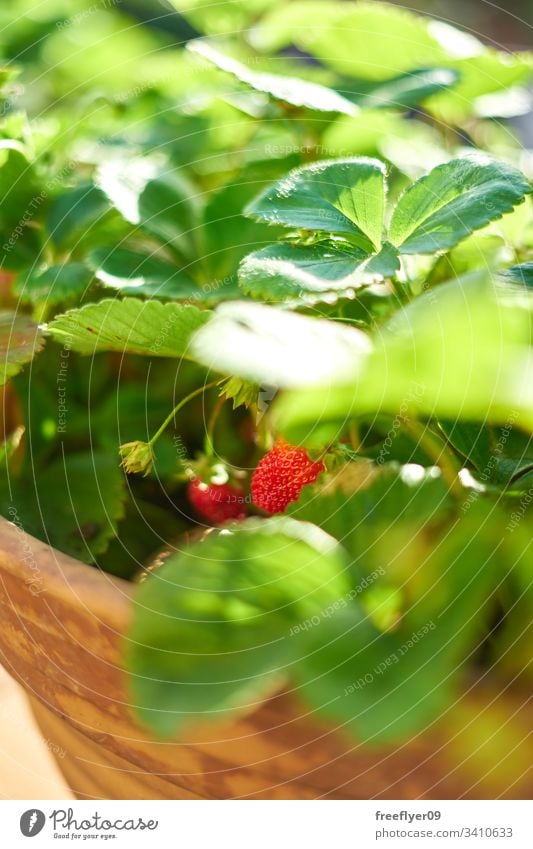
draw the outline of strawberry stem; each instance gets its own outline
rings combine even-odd
[[[207,458],[212,458],[214,454],[214,430],[221,410],[227,398],[223,396],[221,396],[214,407],[209,419],[206,431],[206,435],[204,445],[204,452]]]
[[[221,380],[217,380],[196,389],[191,392],[177,404],[163,422],[157,431],[151,438],[148,443],[152,447],[158,439],[175,416],[187,403],[208,390],[216,386]]]
[[[463,488],[459,478],[459,472],[460,468],[457,464],[447,445],[425,425],[416,420],[406,419],[403,423],[404,427],[413,439],[440,469],[443,477],[454,495],[461,497],[463,493]]]

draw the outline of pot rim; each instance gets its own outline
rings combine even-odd
[[[8,573],[28,586],[29,594],[44,595],[51,600],[56,599],[73,608],[77,608],[83,616],[95,616],[117,632],[124,633],[131,617],[131,604],[135,587],[132,583],[103,571],[94,566],[81,562],[25,532],[15,512],[12,521],[0,516],[0,572]]]

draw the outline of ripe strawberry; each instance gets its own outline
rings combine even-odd
[[[285,511],[288,504],[298,499],[302,489],[305,485],[315,482],[325,467],[322,461],[313,462],[308,456],[304,449],[292,446],[280,437],[276,442],[273,447],[260,461],[252,477],[251,486],[252,499],[255,505],[272,514]]]
[[[244,492],[228,483],[220,484],[206,483],[197,477],[187,487],[187,495],[190,502],[200,516],[211,524],[220,524],[232,519],[243,519],[246,514]]]

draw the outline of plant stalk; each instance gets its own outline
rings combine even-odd
[[[180,410],[183,407],[191,400],[217,385],[221,381],[217,380],[195,389],[179,402],[165,419],[157,431],[151,438],[148,443],[152,447],[175,416]]]

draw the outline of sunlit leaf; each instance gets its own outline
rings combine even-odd
[[[268,94],[276,100],[280,100],[293,106],[324,112],[340,113],[354,116],[358,110],[356,106],[343,96],[325,86],[295,77],[290,77],[255,71],[238,61],[222,53],[205,41],[196,40],[189,43],[189,49],[205,58],[221,69],[231,74],[239,80],[256,90]]]
[[[288,297],[313,298],[330,293],[343,297],[352,297],[356,289],[369,285],[388,274],[393,274],[398,267],[393,258],[389,264],[380,267],[376,256],[370,258],[362,251],[344,251],[331,246],[295,246],[282,243],[278,245],[271,245],[255,253],[249,254],[241,264],[239,274],[241,288],[248,294],[270,301],[282,301]]]
[[[425,99],[424,105],[445,122],[460,125],[465,118],[475,113],[477,99],[484,95],[504,90],[526,81],[533,71],[533,54],[523,52],[515,55],[488,47],[473,35],[443,22],[382,2],[345,2],[317,0],[299,0],[275,8],[260,20],[250,34],[251,42],[261,50],[276,51],[293,44],[343,75],[365,80],[385,82],[398,75],[416,73],[422,68],[433,69],[443,68],[458,77],[453,85],[443,88]]]
[[[341,74],[373,80],[386,80],[398,74],[418,68],[445,64],[447,53],[428,29],[427,19],[386,3],[361,2],[353,3],[317,0],[301,0],[280,7],[264,18],[252,32],[253,44],[261,49],[277,50],[291,43],[316,57]]]
[[[367,109],[384,108],[407,109],[420,104],[432,95],[447,89],[456,84],[460,75],[452,69],[434,67],[436,68],[419,68],[390,79],[370,84],[366,81],[351,81],[343,84],[340,90],[362,108]]]
[[[432,97],[426,101],[425,107],[441,121],[458,125],[470,115],[491,114],[499,116],[501,112],[506,110],[516,114],[517,108],[516,94],[512,91],[518,85],[525,84],[533,73],[533,53],[520,52],[515,54],[504,51],[499,51],[485,46],[476,55],[458,58],[451,64],[459,75],[459,80],[455,86]],[[441,22],[432,22],[434,25]]]
[[[451,248],[468,235],[512,210],[531,190],[531,186],[520,171],[502,162],[497,162],[482,154],[475,154],[442,164],[410,186],[400,199],[393,213],[389,230],[389,238],[403,254],[428,253]]]
[[[210,369],[243,378],[252,382],[274,386],[297,386],[326,382],[341,374],[354,374],[354,365],[369,354],[371,346],[367,336],[361,331],[343,324],[296,314],[252,302],[235,302],[221,305],[213,314],[211,319],[193,337],[190,348],[193,357]]]
[[[381,246],[385,198],[385,166],[378,160],[361,157],[316,162],[293,170],[284,178],[266,190],[247,206],[245,213],[256,219],[305,230],[342,234],[370,253]]]
[[[518,291],[522,291],[526,289],[533,289],[533,262],[527,262],[513,266],[500,272],[498,276],[510,286],[514,284],[518,287]]]
[[[482,278],[469,278],[444,285],[421,296],[393,317],[376,336],[371,355],[353,357],[352,379],[340,378],[337,384],[326,388],[289,393],[281,399],[277,408],[277,426],[293,441],[333,438],[341,432],[351,418],[381,412],[396,414],[401,407],[405,414],[443,417],[450,420],[483,421],[504,425],[513,409],[515,424],[533,431],[533,401],[529,389],[533,371],[533,360],[529,346],[530,331],[527,313],[505,308],[497,302],[492,287]]]
[[[190,343],[192,335],[209,319],[210,313],[194,306],[160,302],[155,300],[144,302],[136,299],[129,298],[122,300],[105,300],[69,311],[50,322],[47,329],[56,340],[83,354],[92,354],[102,350],[141,354],[148,356],[191,357]]]

